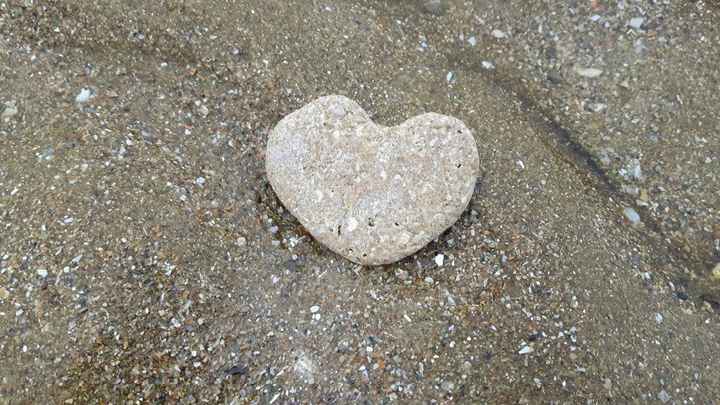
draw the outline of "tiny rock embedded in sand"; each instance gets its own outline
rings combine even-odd
[[[318,241],[337,253],[356,263],[374,265],[394,262],[414,253],[452,225],[466,207],[473,193],[479,170],[479,157],[475,141],[470,130],[458,119],[434,113],[421,114],[395,127],[383,127],[372,122],[365,111],[355,102],[343,96],[329,96],[318,99],[281,120],[270,134],[266,154],[266,168],[270,183],[284,205]]]

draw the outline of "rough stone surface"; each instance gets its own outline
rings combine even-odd
[[[465,208],[473,192],[479,169],[479,159],[475,141],[470,130],[458,119],[434,113],[423,114],[410,119],[398,126],[389,128],[375,124],[358,104],[344,96],[329,96],[318,99],[280,121],[269,136],[266,165],[269,180],[281,201],[316,239],[337,253],[359,264],[376,265],[397,261],[417,251],[453,224]]]

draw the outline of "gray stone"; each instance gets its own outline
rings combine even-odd
[[[266,167],[269,180],[279,198],[285,206],[317,240],[335,252],[359,264],[376,265],[394,262],[416,252],[451,226],[465,209],[473,193],[479,170],[479,157],[475,141],[470,130],[458,119],[434,113],[422,114],[392,128],[376,125],[358,104],[344,96],[327,96],[319,99],[282,119],[270,134],[266,154]]]
[[[5,103],[5,107],[0,115],[0,119],[4,121],[7,121],[18,113],[18,110],[15,101],[10,101]]]
[[[447,3],[446,5],[447,0],[420,0],[422,9],[427,12],[431,14],[437,15],[441,15],[445,13],[447,8]]]
[[[636,210],[630,207],[625,207],[623,211],[624,215],[629,222],[633,225],[636,225],[640,223],[641,219],[639,215]]]
[[[630,27],[636,30],[640,30],[643,24],[645,19],[642,17],[635,17],[630,20],[628,24]]]
[[[588,78],[596,78],[602,75],[603,71],[601,69],[593,68],[575,67],[575,72],[579,75]]]

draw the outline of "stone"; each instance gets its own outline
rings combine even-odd
[[[280,200],[314,238],[335,252],[358,264],[379,265],[397,261],[416,252],[451,226],[465,209],[473,193],[479,171],[479,156],[472,132],[459,119],[435,113],[427,113],[414,117],[395,127],[385,127],[374,123],[357,103],[345,97],[335,95],[321,98],[288,115],[278,123],[269,136],[266,153],[266,168],[269,181]]]
[[[494,29],[491,33],[491,35],[497,39],[502,39],[507,38],[507,34],[504,32],[498,29]]]
[[[642,17],[634,17],[629,21],[628,25],[632,28],[636,30],[640,30],[643,24],[645,19]]]
[[[94,93],[92,89],[88,88],[82,88],[80,92],[76,95],[75,101],[76,103],[81,104],[87,103],[90,99],[94,97]]]
[[[0,287],[0,300],[6,300],[10,295],[9,291],[4,288],[5,287]]]
[[[8,121],[9,120],[18,113],[18,110],[15,101],[9,101],[4,104],[4,108],[1,114],[0,115],[0,120],[4,121]]]
[[[641,222],[641,218],[635,209],[634,209],[630,207],[625,207],[623,210],[624,215],[628,222],[632,225],[636,225],[640,223]]]
[[[720,263],[717,263],[711,273],[711,276],[714,281],[720,282]]]
[[[446,0],[420,0],[421,4],[421,8],[426,12],[435,15],[443,15],[446,11],[447,7]]]
[[[601,69],[593,68],[576,67],[575,72],[579,75],[588,78],[596,78],[602,75],[603,71]]]

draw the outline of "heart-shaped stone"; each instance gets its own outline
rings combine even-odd
[[[385,127],[375,124],[358,104],[344,96],[327,96],[319,99],[288,115],[278,123],[269,136],[266,154],[266,167],[269,180],[279,198],[285,206],[317,240],[335,252],[359,264],[376,265],[394,262],[416,252],[451,226],[465,209],[473,193],[479,169],[479,158],[475,141],[470,130],[458,119],[434,113],[419,115],[395,127]]]

